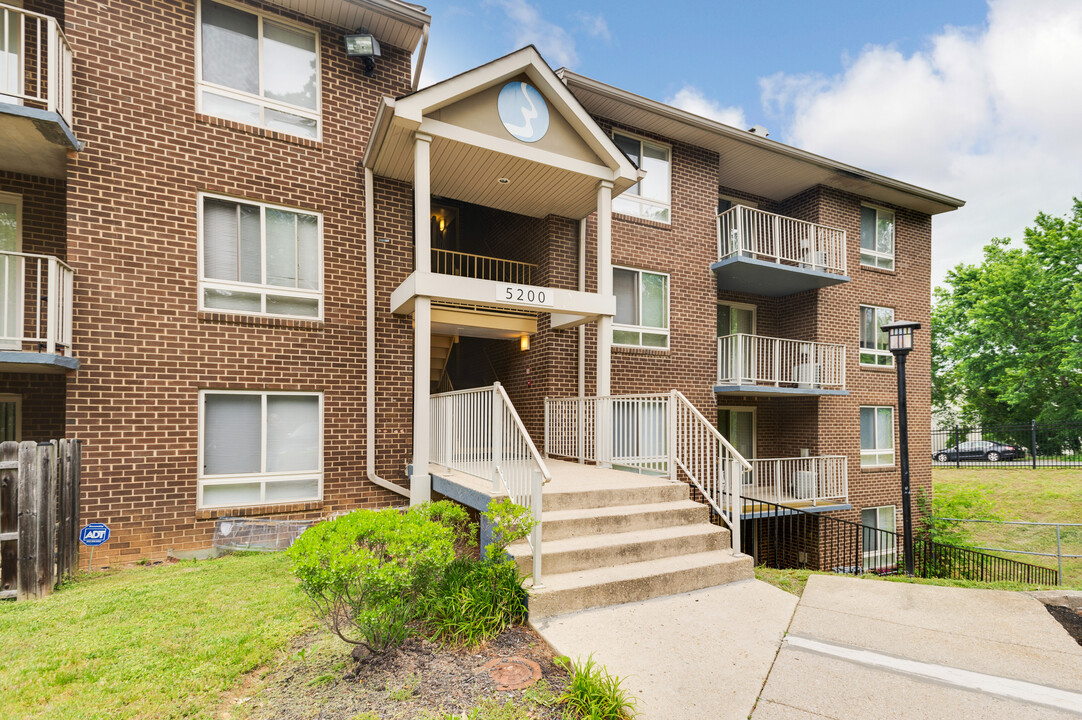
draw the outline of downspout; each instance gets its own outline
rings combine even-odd
[[[419,83],[426,53],[429,35],[430,25],[425,23],[422,30],[422,39],[413,81],[412,86],[412,91],[418,91]]]
[[[585,382],[585,368],[586,332],[585,322],[578,325],[578,397],[585,397],[586,393]],[[584,218],[579,221],[579,257],[578,261],[579,279],[578,288],[581,293],[586,291],[586,254],[587,220]]]
[[[366,250],[365,260],[366,296],[365,310],[366,316],[366,341],[365,345],[366,367],[366,458],[368,479],[376,485],[408,498],[410,494],[408,489],[380,477],[376,473],[375,444],[375,311],[374,264],[375,258],[373,173],[370,168],[364,167],[364,178]]]

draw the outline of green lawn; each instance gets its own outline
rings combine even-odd
[[[135,568],[73,582],[44,600],[0,603],[0,718],[211,718],[223,692],[233,686],[240,676],[270,659],[291,638],[313,626],[312,615],[289,570],[287,557],[280,554],[230,556],[210,561],[189,561],[167,566]]]
[[[1030,469],[1019,465],[987,468],[933,468],[933,481],[936,488],[949,486],[979,489],[992,500],[999,519],[1038,522],[1082,523],[1082,468]],[[1006,548],[1054,553],[1056,549],[1055,528],[994,525],[981,523],[966,523],[972,534],[971,545],[982,547]],[[1082,555],[1082,528],[1063,528],[1061,538],[1064,554]],[[1082,590],[1082,559],[1064,560],[1064,585]],[[997,553],[1013,559],[1049,567],[1056,567],[1056,558],[1003,553]]]

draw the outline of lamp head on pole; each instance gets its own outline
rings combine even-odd
[[[915,322],[899,321],[883,325],[879,328],[888,334],[889,350],[896,356],[908,354],[914,348],[914,331],[920,329],[921,325]]]

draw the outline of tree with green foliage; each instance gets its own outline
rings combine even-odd
[[[1072,212],[1061,218],[1038,213],[1034,226],[1025,230],[1024,247],[1012,247],[1009,239],[994,239],[985,247],[983,263],[976,265],[960,264],[948,273],[944,287],[936,288],[932,321],[933,403],[939,415],[961,422],[990,424],[1082,421],[1082,202],[1075,198]]]

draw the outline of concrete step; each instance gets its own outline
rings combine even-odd
[[[660,481],[655,485],[649,485],[638,487],[617,487],[565,490],[546,490],[543,495],[543,510],[546,519],[549,512],[578,509],[611,507],[671,502],[689,499],[689,485],[679,482]]]
[[[543,542],[569,538],[603,534],[621,533],[708,522],[709,513],[708,506],[687,499],[679,501],[608,507],[571,509],[543,513]]]
[[[685,554],[721,550],[730,548],[729,530],[705,523],[691,524],[645,530],[542,541],[542,575],[566,573],[657,559]],[[524,575],[532,572],[532,551],[527,543],[520,541],[507,549]]]
[[[681,593],[754,577],[752,557],[744,555],[738,557],[730,550],[716,550],[582,571],[544,575],[542,587],[532,589],[529,601],[529,613],[531,621],[590,608],[632,602]]]

